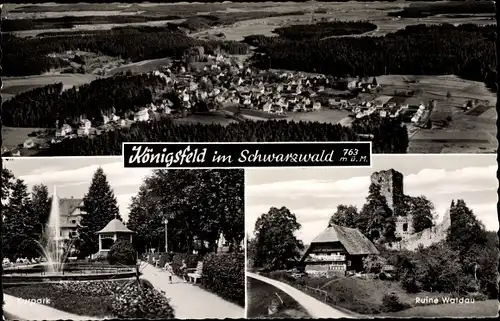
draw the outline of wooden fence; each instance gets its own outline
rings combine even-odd
[[[320,287],[316,288],[305,285],[306,290],[314,293],[315,295],[316,293],[315,297],[320,298],[325,302],[327,302],[328,298],[328,292],[319,288]]]

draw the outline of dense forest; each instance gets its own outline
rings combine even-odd
[[[279,35],[283,39],[292,41],[317,40],[327,37],[346,35],[351,35],[362,34],[377,29],[376,25],[367,21],[332,21],[330,22],[320,22],[315,24],[295,25],[277,28],[273,32]]]
[[[212,27],[235,24],[240,21],[265,18],[269,17],[288,16],[303,15],[307,13],[303,11],[282,12],[262,11],[251,11],[247,12],[245,11],[238,12],[216,12],[204,15],[200,15],[189,17],[183,22],[179,23],[179,26],[194,31],[208,29]]]
[[[10,100],[4,102],[2,110],[2,120],[4,125],[15,127],[36,127],[49,128],[55,126],[56,119],[60,122],[77,119],[81,115],[86,115],[88,119],[99,118],[102,113],[108,114],[112,109],[118,115],[122,115],[127,112],[136,110],[152,102],[154,90],[159,89],[164,82],[161,78],[148,74],[138,75],[120,75],[110,78],[98,79],[88,84],[62,91],[63,87],[61,83],[42,87],[17,95]]]
[[[169,119],[148,123],[137,123],[126,129],[112,131],[90,138],[78,138],[64,140],[60,143],[51,145],[49,149],[41,151],[37,156],[80,156],[103,155],[121,155],[123,142],[274,142],[297,141],[360,141],[356,133],[362,132],[374,134],[373,143],[373,153],[406,153],[408,146],[408,136],[406,128],[399,120],[372,116],[372,120],[366,120],[349,128],[336,124],[313,122],[289,122],[285,120],[253,121],[248,121],[230,124],[226,126],[215,124],[176,124],[173,120]]]
[[[150,21],[177,20],[186,18],[186,20],[178,25],[193,30],[206,29],[215,26],[226,25],[235,23],[239,21],[279,16],[300,15],[306,14],[302,11],[284,12],[259,11],[241,12],[219,12],[203,15],[196,15],[194,11],[190,13],[186,12],[180,12],[179,14],[167,15],[131,15],[87,16],[70,16],[30,19],[7,19],[2,22],[2,31],[7,32],[41,29],[54,29],[61,28],[70,29],[77,25],[90,24],[114,24],[137,23],[144,23]]]
[[[246,42],[259,48],[262,54],[254,57],[255,65],[261,68],[277,68],[318,72],[340,77],[347,76],[365,76],[385,74],[423,74],[428,75],[455,74],[466,79],[485,82],[492,89],[496,88],[495,82],[497,77],[496,46],[496,25],[480,26],[469,24],[456,26],[444,24],[431,26],[421,25],[414,25],[383,37],[357,37],[331,38],[324,40],[291,41],[280,37],[250,36],[245,38]]]
[[[154,16],[132,15],[124,15],[94,16],[91,15],[87,16],[68,16],[47,18],[29,19],[6,19],[2,21],[2,32],[9,32],[26,30],[45,29],[56,29],[61,28],[66,29],[72,29],[75,25],[92,24],[106,24],[139,23],[151,21],[156,21],[180,19],[183,17],[179,16]]]
[[[3,35],[2,44],[3,55],[2,63],[4,76],[21,76],[45,73],[53,68],[59,68],[68,64],[60,59],[48,57],[49,53],[59,53],[71,50],[80,50],[104,54],[129,59],[134,62],[143,60],[170,57],[180,57],[186,49],[195,46],[204,46],[208,52],[218,47],[234,54],[243,54],[247,52],[248,46],[242,43],[227,41],[204,41],[196,40],[187,36],[182,32],[169,30],[168,27],[161,28],[147,27],[136,28],[124,27],[92,34],[86,34],[78,36],[69,36],[53,37],[49,40],[41,38],[21,38],[10,35]]]

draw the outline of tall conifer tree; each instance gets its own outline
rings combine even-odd
[[[115,217],[121,220],[116,198],[112,189],[102,168],[98,168],[94,174],[88,193],[83,197],[83,209],[87,214],[83,216],[78,229],[78,239],[75,243],[77,249],[80,253],[80,256],[88,256],[97,253],[99,248],[97,232],[105,227]]]

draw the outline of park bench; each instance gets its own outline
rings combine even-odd
[[[197,267],[193,269],[188,269],[187,277],[188,275],[189,282],[193,282],[191,283],[196,284],[197,280],[202,278],[203,263],[204,262],[200,261],[197,263]],[[188,272],[191,270],[193,272]]]

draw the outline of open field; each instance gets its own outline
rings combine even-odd
[[[266,317],[267,318],[271,317],[278,318],[301,318],[310,317],[301,305],[294,299],[287,294],[273,286],[253,278],[247,277],[248,304],[247,317],[252,318]],[[269,316],[268,313],[268,307],[273,300],[281,300],[283,301],[283,306],[275,315]]]
[[[52,75],[48,74],[46,75],[42,75],[19,77],[2,77],[3,86],[2,93],[5,93],[9,95],[14,95],[40,87],[42,87],[50,84],[63,83],[63,88],[66,89],[88,83],[98,78],[98,76],[91,74],[54,74]]]
[[[241,40],[246,36],[259,34],[269,36],[275,36],[274,29],[292,24],[308,24],[320,19],[349,21],[354,20],[368,20],[377,25],[377,29],[368,35],[378,36],[401,29],[409,25],[423,23],[431,24],[448,23],[457,24],[466,23],[489,24],[495,23],[494,15],[480,15],[472,17],[456,15],[452,17],[444,15],[421,18],[405,18],[389,17],[388,13],[400,10],[408,6],[408,2],[397,4],[385,2],[373,2],[368,5],[361,2],[349,2],[329,3],[307,2],[293,3],[266,2],[262,3],[211,3],[203,4],[199,3],[191,4],[186,3],[168,4],[135,4],[131,5],[117,4],[102,5],[94,4],[31,6],[27,8],[23,5],[7,5],[7,17],[12,19],[19,18],[61,17],[67,15],[126,15],[135,14],[152,16],[173,15],[187,16],[199,14],[222,13],[246,13],[260,11],[279,13],[302,11],[308,14],[302,15],[272,17],[240,21],[230,26],[223,26],[193,33],[193,37],[202,38],[207,33],[212,36],[223,32],[228,40]],[[107,30],[117,26],[132,25],[163,25],[168,22],[178,23],[185,20],[158,21],[142,23],[79,25],[72,29],[29,30],[16,33],[21,36],[34,36],[41,32],[53,32],[83,30]]]
[[[32,138],[35,143],[37,142],[41,143],[46,142],[42,139],[39,139],[32,137],[27,136],[35,131],[44,130],[40,128],[14,128],[10,127],[2,126],[2,153],[4,149],[9,150],[16,149],[19,144],[23,144],[27,139]],[[25,151],[23,149],[23,157]]]
[[[287,114],[290,120],[297,121],[307,121],[324,123],[328,123],[337,124],[351,113],[345,110],[327,109],[322,110],[315,111],[309,112],[292,112]]]
[[[254,35],[275,36],[274,29],[295,24],[309,24],[315,21],[319,21],[323,19],[345,21],[368,20],[377,26],[377,30],[365,34],[372,36],[381,36],[404,28],[409,25],[425,23],[430,24],[452,23],[453,24],[471,23],[484,24],[495,24],[494,15],[489,16],[467,17],[458,16],[453,18],[441,16],[433,16],[425,18],[403,18],[401,19],[389,17],[388,13],[408,6],[408,3],[402,3],[398,4],[382,2],[372,2],[368,5],[361,2],[336,2],[329,3],[307,2],[303,3],[276,3],[272,6],[261,9],[263,10],[277,12],[305,11],[307,14],[299,16],[290,16],[272,17],[261,19],[255,19],[238,22],[230,26],[217,27],[209,30],[191,34],[194,37],[201,38],[205,37],[207,33],[212,36],[223,32],[227,40],[241,41],[245,36]],[[314,12],[326,12],[327,13],[316,13]]]
[[[106,74],[106,76],[112,76],[118,73],[123,72],[125,73],[129,71],[134,74],[139,73],[144,73],[151,72],[157,70],[162,66],[167,64],[172,60],[169,58],[161,58],[159,59],[154,59],[137,62],[123,65],[110,70]]]
[[[180,124],[214,124],[227,125],[236,122],[236,120],[229,118],[221,112],[207,112],[209,113],[197,114],[193,114],[188,116],[184,118],[178,118],[174,119],[174,122]]]
[[[403,311],[383,314],[384,317],[406,318],[415,317],[429,318],[436,317],[466,318],[481,317],[498,317],[498,312],[500,307],[498,300],[487,300],[485,301],[479,301],[472,304],[442,304],[426,306],[414,307]]]
[[[389,75],[377,77],[379,84],[383,85],[383,92],[387,95],[393,95],[395,91],[422,91],[418,97],[425,103],[432,99],[437,101],[437,105],[431,116],[434,127],[433,129],[420,129],[414,132],[410,139],[409,153],[491,153],[497,151],[498,145],[496,138],[496,122],[497,116],[495,108],[497,99],[496,95],[486,88],[484,83],[466,80],[453,76],[434,76]],[[478,99],[483,106],[465,114],[462,108],[467,101]],[[448,117],[452,118],[448,126],[441,129],[439,125]],[[452,98],[446,97],[449,92]],[[415,81],[415,83],[410,83],[406,81]]]

